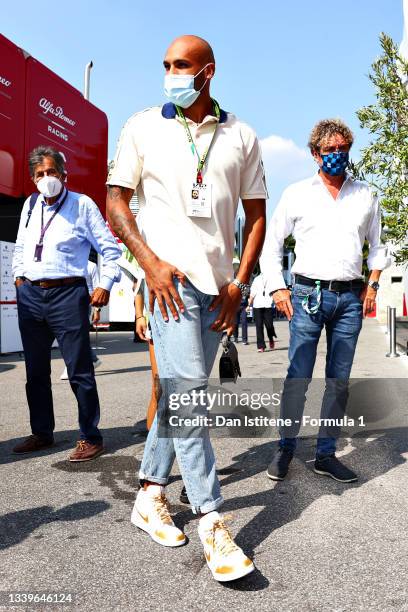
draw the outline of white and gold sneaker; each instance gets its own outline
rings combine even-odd
[[[198,530],[200,538],[204,548],[205,558],[214,578],[218,581],[224,582],[238,579],[252,572],[255,568],[253,563],[235,543],[227,526],[224,519],[216,512],[211,512],[201,518],[199,522]]]
[[[164,546],[177,547],[186,543],[186,538],[183,532],[175,526],[170,514],[167,500],[164,493],[164,487],[157,485],[150,485],[145,489],[140,489],[136,498],[131,517],[131,522],[136,526],[149,534],[154,541]]]

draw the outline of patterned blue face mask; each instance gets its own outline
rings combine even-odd
[[[330,153],[325,155],[321,154],[322,162],[321,169],[326,173],[332,176],[338,176],[343,175],[348,165],[349,161],[349,152],[339,152]]]

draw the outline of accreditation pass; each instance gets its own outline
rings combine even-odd
[[[191,199],[188,208],[188,216],[193,217],[211,218],[211,184],[205,183],[193,183],[191,191]]]

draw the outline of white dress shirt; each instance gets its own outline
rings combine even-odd
[[[43,208],[45,226],[66,194],[65,188],[57,202],[51,205],[45,203],[43,196],[39,194],[27,227],[27,221],[30,198],[27,198],[22,210],[12,265],[14,277],[24,276],[31,280],[58,279],[70,277],[87,277],[87,265],[91,245],[103,258],[101,276],[99,287],[110,291],[114,283],[120,280],[121,273],[117,262],[122,252],[105,222],[96,204],[88,196],[69,191],[61,208],[51,223],[44,237],[41,261],[34,261],[34,253],[41,234],[41,212]]]
[[[381,213],[378,201],[367,184],[347,176],[336,199],[334,200],[318,173],[311,178],[293,184],[285,190],[269,224],[260,263],[262,271],[268,281],[268,292],[287,287],[282,272],[283,245],[285,238],[292,234],[296,241],[295,251],[296,259],[291,272],[314,279],[327,280],[350,280],[362,278],[362,250],[365,239],[369,242],[368,266],[370,270],[382,270],[390,264],[386,246],[381,244]]]
[[[211,218],[195,217],[188,216],[188,206],[191,201],[192,185],[196,182],[197,170],[197,157],[192,151],[182,122],[173,104],[167,103],[162,108],[156,107],[136,114],[128,120],[122,131],[113,165],[107,183],[137,190],[137,194],[143,216],[143,238],[158,257],[174,265],[184,273],[195,286],[205,294],[216,295],[219,289],[233,279],[233,255],[236,211],[239,200],[265,199],[266,191],[259,142],[253,130],[233,115],[222,110],[219,121],[215,116],[207,115],[201,123],[197,124],[186,118],[192,136],[200,154],[209,146],[215,126],[218,122],[217,130],[203,172],[203,183],[212,186]]]
[[[254,298],[252,304],[253,308],[272,308],[272,299],[267,290],[267,278],[263,274],[259,274],[254,280],[251,286],[250,293],[250,298]]]

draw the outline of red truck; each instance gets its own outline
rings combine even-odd
[[[52,145],[65,156],[68,176],[66,185],[70,190],[85,193],[96,202],[105,217],[105,185],[107,166],[108,124],[106,115],[83,97],[81,93],[30,55],[0,34],[0,241],[15,242],[21,210],[26,197],[34,191],[34,186],[30,179],[28,171],[28,154],[37,145]]]

